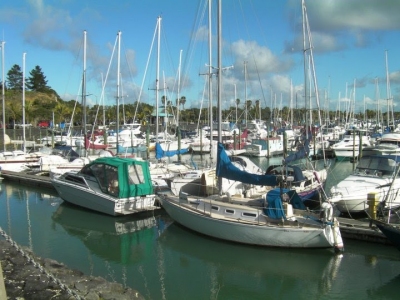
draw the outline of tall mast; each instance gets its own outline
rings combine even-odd
[[[24,152],[26,151],[26,147],[25,142],[26,142],[25,129],[25,122],[26,124],[25,117],[25,65],[26,53],[23,53],[23,67],[22,86],[22,109],[23,107],[22,116],[23,135],[23,142],[22,147]]]
[[[306,29],[305,10],[305,5],[304,0],[302,0],[302,15],[303,35],[303,59],[304,67],[303,72],[304,70],[304,95],[305,107],[307,107],[307,99],[309,98],[308,91],[308,79],[309,71],[308,73],[307,55],[306,53],[308,49],[306,45]],[[307,120],[305,125],[310,125],[308,124],[307,124]]]
[[[178,100],[177,107],[177,115],[176,126],[179,126],[179,122],[180,116],[179,118],[180,112],[180,107],[179,109],[180,103],[180,90],[181,72],[181,64],[182,50],[180,50],[179,62],[178,75],[178,91],[177,96]]]
[[[157,19],[157,26],[158,30],[157,35],[158,33],[157,39],[158,37],[157,53],[157,57],[156,76],[156,85],[155,89],[156,89],[155,95],[156,99],[156,142],[158,142],[159,126],[159,103],[158,99],[159,95],[159,73],[160,53],[160,38],[161,22],[161,18],[160,15]]]
[[[244,71],[245,87],[245,93],[244,98],[245,106],[245,126],[247,127],[248,114],[247,99],[247,63],[248,62],[244,61]]]
[[[218,116],[218,142],[221,143],[222,141],[222,126],[221,122],[222,110],[221,103],[222,105],[222,23],[221,0],[218,0],[218,20],[217,22],[218,26],[217,39],[218,37],[217,56],[217,60],[218,93],[217,100],[218,100],[217,104]]]
[[[212,34],[211,30],[212,26],[211,16],[212,12],[212,0],[209,0],[208,3],[208,28],[209,26],[208,35],[209,57],[208,84],[209,109],[209,115],[210,137],[210,159],[212,162],[212,155],[213,127],[213,103],[212,98],[213,100],[212,93]]]
[[[4,76],[5,78],[4,63],[4,47],[5,43],[3,40],[1,43],[2,59],[1,57],[2,63],[2,111],[3,117],[2,115],[3,133],[3,150],[6,151],[6,144],[5,140],[6,132],[5,113],[5,81]]]
[[[87,97],[86,90],[86,30],[84,30],[84,39],[83,58],[83,68],[82,87],[82,96],[83,116],[83,126],[84,134],[86,134],[87,115],[86,112],[86,95]]]
[[[116,137],[117,151],[118,153],[119,141],[119,121],[120,97],[120,47],[121,41],[120,43],[121,37],[121,31],[118,31],[117,35],[118,39],[118,43],[117,60],[117,95],[116,99],[117,109],[117,120],[116,129],[117,133]]]
[[[388,128],[390,125],[390,112],[392,111],[393,113],[393,108],[392,106],[392,110],[390,109],[391,107],[392,97],[390,89],[390,83],[388,65],[388,52],[389,51],[385,50],[385,55],[386,73],[386,83],[387,101],[387,120]],[[393,125],[394,123],[394,116],[392,119]]]

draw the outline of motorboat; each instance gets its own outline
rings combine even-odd
[[[332,145],[331,148],[334,152],[337,158],[347,158],[358,157],[360,150],[365,148],[371,146],[370,136],[368,131],[356,130],[347,130],[345,135],[344,135],[342,140]]]
[[[397,176],[400,161],[400,157],[391,155],[374,155],[362,157],[359,161],[354,172],[336,185],[331,188],[331,195],[330,200],[337,208],[341,213],[357,213],[365,211],[368,207],[368,194],[372,193],[376,193],[379,200],[383,206],[389,206],[394,207],[400,205],[400,196],[398,193],[400,186],[400,180]]]
[[[134,160],[129,158],[111,157],[101,157],[82,167],[81,171],[75,172],[67,172],[58,177],[53,177],[51,180],[53,185],[62,199],[67,202],[98,212],[114,216],[132,214],[144,211],[153,210],[158,208],[150,174],[148,162],[141,160]]]
[[[379,140],[377,140],[376,144],[369,147],[364,148],[363,151],[363,155],[372,155],[376,154],[387,155],[399,155],[400,153],[400,133],[398,132],[392,132],[388,133],[384,133]]]
[[[274,137],[269,137],[265,139],[261,138],[255,138],[251,140],[251,144],[245,145],[244,147],[245,153],[244,151],[243,155],[260,157],[270,157],[275,155],[279,155],[283,154],[284,148],[284,143],[282,135],[278,135]]]

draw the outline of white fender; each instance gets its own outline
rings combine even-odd
[[[328,202],[323,202],[321,205],[322,210],[323,208],[324,216],[324,220],[325,222],[329,222],[333,221],[333,205]]]

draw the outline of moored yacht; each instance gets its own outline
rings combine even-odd
[[[369,207],[367,199],[369,193],[375,193],[383,206],[394,207],[400,205],[400,195],[398,192],[400,188],[400,180],[397,176],[400,161],[400,157],[389,155],[373,155],[362,157],[359,161],[353,174],[350,175],[331,188],[331,196],[330,201],[335,204],[338,210],[345,213],[358,213],[364,211]]]
[[[356,130],[348,130],[341,141],[331,146],[331,148],[334,152],[336,157],[341,158],[347,158],[358,157],[360,149],[371,146],[371,141],[370,136],[368,131]]]
[[[398,132],[392,132],[390,133],[384,133],[381,138],[377,141],[375,145],[372,145],[363,149],[363,155],[372,155],[376,154],[387,155],[399,155],[400,153],[400,133]]]

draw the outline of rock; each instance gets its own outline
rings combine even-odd
[[[78,299],[97,300],[101,299],[108,300],[118,300],[145,299],[138,291],[129,288],[125,288],[122,284],[106,281],[103,277],[85,276],[81,271],[69,269],[63,264],[51,259],[45,259],[35,256],[28,248],[21,248],[25,255],[19,251],[9,242],[5,240],[0,240],[0,257],[3,273],[4,282],[8,299],[50,299],[61,300]],[[28,255],[32,260],[27,258]]]

